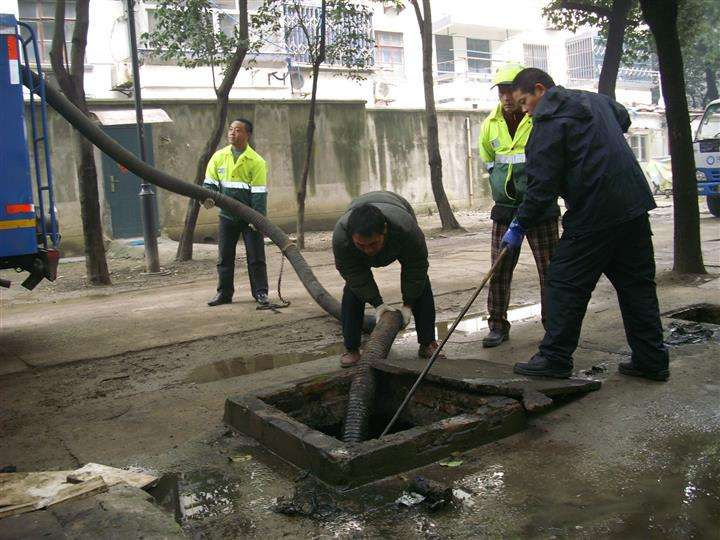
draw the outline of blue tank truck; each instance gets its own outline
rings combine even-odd
[[[708,209],[713,216],[720,217],[720,100],[716,100],[708,104],[696,133],[694,147],[698,195],[706,197]]]
[[[35,69],[40,75],[41,84],[23,93],[22,73],[30,68],[29,58],[40,59],[36,39],[32,27],[17,21],[14,15],[0,14],[0,268],[30,273],[21,285],[31,290],[43,279],[56,280],[59,257],[58,249],[60,238],[53,194],[49,144],[47,130],[44,80],[39,61],[35,61]],[[11,282],[0,278],[0,286],[9,287]],[[28,114],[27,125],[25,117],[25,103],[26,99]],[[33,148],[31,169],[29,148]]]

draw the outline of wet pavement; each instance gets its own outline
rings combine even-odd
[[[254,304],[240,301],[219,312],[204,308],[212,280],[81,301],[73,298],[18,306],[6,311],[3,344],[7,367],[0,379],[0,465],[15,465],[20,471],[60,469],[87,462],[146,469],[165,478],[164,492],[157,495],[168,520],[177,519],[188,537],[201,538],[672,538],[720,539],[720,345],[715,338],[671,347],[671,378],[666,384],[619,376],[616,365],[630,357],[614,292],[604,278],[594,291],[575,358],[576,374],[603,380],[603,389],[581,398],[571,399],[545,413],[531,416],[527,429],[508,438],[451,457],[452,467],[436,463],[345,493],[328,495],[321,487],[307,487],[303,474],[248,439],[230,432],[221,424],[225,397],[336,371],[341,344],[339,326],[310,304],[302,287],[288,276],[294,304],[281,314],[254,311]],[[449,360],[436,363],[433,374],[473,379],[511,373],[512,363],[530,358],[543,334],[537,311],[537,276],[529,250],[524,250],[513,280],[513,326],[509,341],[494,350],[480,347],[485,325],[482,297],[445,347]],[[479,235],[430,241],[439,335],[445,333],[488,264],[488,228]],[[653,213],[660,302],[664,314],[707,302],[720,304],[720,280],[709,277],[679,278],[666,272],[672,261],[671,208]],[[451,506],[433,513],[426,504],[399,508],[395,501],[406,492],[416,474],[453,486],[456,499]],[[389,362],[415,370],[423,366],[411,328],[395,343]],[[316,252],[314,261],[322,281],[338,296],[342,287],[326,252]],[[296,495],[305,495],[307,515],[284,515],[275,511],[277,498]],[[391,301],[400,299],[398,269],[382,269],[379,277]],[[717,236],[717,220],[702,215],[705,238]],[[158,305],[165,317],[156,327],[157,315],[143,309]],[[706,242],[706,261],[717,259],[716,249]],[[686,320],[663,318],[666,331],[672,322],[694,324]],[[147,511],[131,513],[132,520],[147,517]],[[105,500],[96,515],[107,515]],[[0,539],[6,525],[0,519]]]

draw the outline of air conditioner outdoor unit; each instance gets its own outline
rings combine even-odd
[[[306,80],[305,76],[301,73],[299,69],[292,67],[289,72],[290,76],[290,82],[292,94],[305,95],[311,92],[304,88],[306,84]]]
[[[388,82],[382,81],[376,81],[374,84],[374,98],[376,103],[380,102],[389,103],[395,100],[396,88],[394,84]]]
[[[121,91],[130,89],[132,87],[133,83],[132,73],[130,64],[126,62],[121,62],[114,65],[111,71],[111,85],[113,90]]]

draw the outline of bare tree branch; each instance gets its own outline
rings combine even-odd
[[[422,29],[424,25],[424,21],[423,14],[422,14],[417,0],[411,0],[411,4],[412,4],[414,9],[417,21],[421,29]]]
[[[89,0],[78,0],[76,4],[76,19],[72,39],[70,69],[70,75],[79,94],[84,95],[84,66],[87,43],[87,35],[89,27]]]

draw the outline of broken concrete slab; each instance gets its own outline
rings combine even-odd
[[[154,504],[152,497],[142,490],[123,484],[113,486],[105,493],[89,498],[64,502],[46,510],[15,516],[0,520],[0,540],[23,538],[64,538],[87,539],[108,538],[140,538],[169,539],[184,538],[180,525],[176,523],[171,514],[167,514]]]
[[[484,373],[489,376],[473,378],[458,378],[431,372],[426,376],[426,380],[462,390],[470,391],[487,395],[498,395],[511,397],[521,400],[525,409],[529,412],[539,412],[552,406],[554,398],[575,396],[597,390],[602,386],[598,380],[577,378],[561,379],[538,377],[527,377],[520,375],[509,374],[506,366],[496,365],[496,370],[483,369]],[[384,371],[412,378],[417,377],[417,371],[392,364],[383,363],[375,365]],[[478,364],[485,361],[477,360]]]

